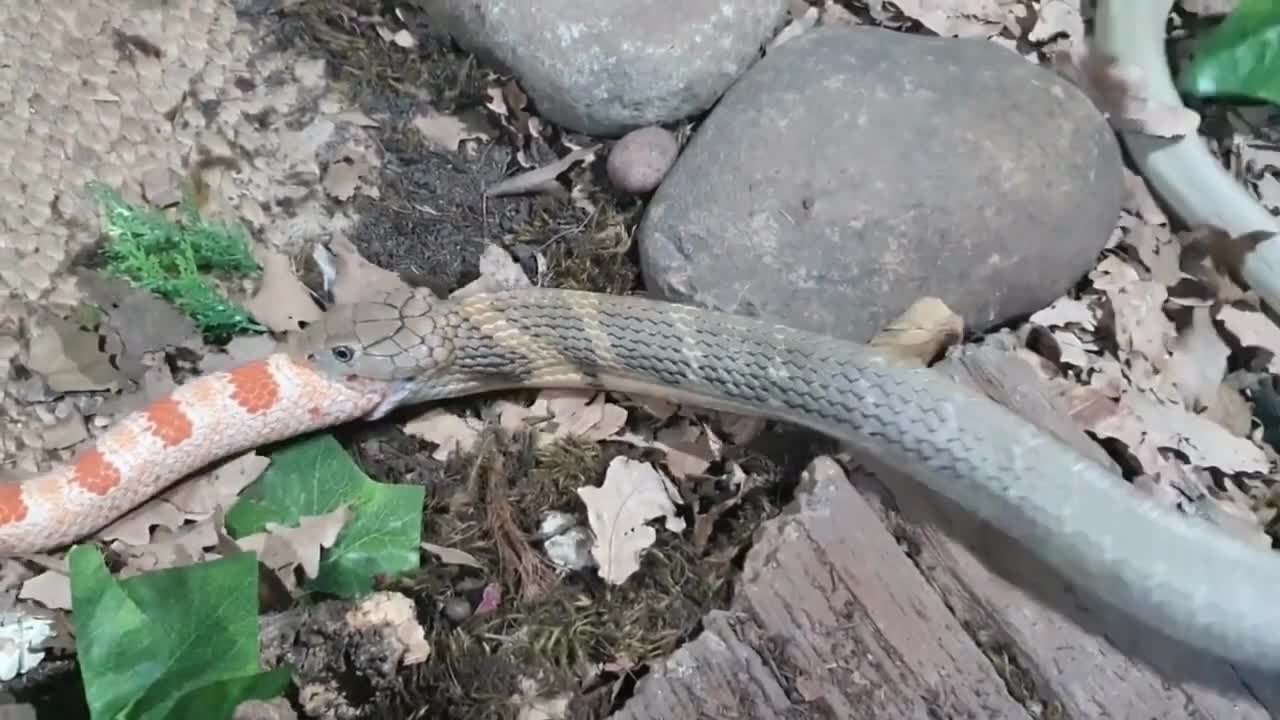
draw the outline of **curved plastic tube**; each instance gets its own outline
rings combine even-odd
[[[1280,309],[1280,222],[1224,169],[1195,132],[1181,138],[1163,138],[1136,132],[1121,132],[1122,140],[1150,186],[1187,225],[1205,224],[1219,227],[1235,237],[1259,230],[1277,234],[1246,255],[1241,270],[1243,278],[1272,308]],[[1183,106],[1170,72],[1165,48],[1167,16],[1175,0],[1099,0],[1095,14],[1094,48],[1116,59],[1121,65],[1135,67],[1143,71],[1147,97],[1166,105]]]

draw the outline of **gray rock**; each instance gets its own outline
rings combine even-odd
[[[785,18],[788,0],[651,0],[643,3],[630,0],[418,0],[430,23],[485,61],[513,72],[543,117],[571,130],[612,138],[641,126],[678,120],[708,109],[758,56],[761,47]]]
[[[772,317],[794,326],[865,341],[922,295],[939,296],[975,330],[1044,307],[1092,267],[1116,222],[1125,195],[1121,157],[1113,133],[1083,93],[1057,76],[990,42],[907,35],[879,29],[822,28],[788,42],[752,68],[718,103],[656,192],[638,233],[642,267],[649,289],[666,298],[744,314]]]

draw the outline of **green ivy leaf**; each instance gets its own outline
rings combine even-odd
[[[226,526],[234,539],[265,531],[268,522],[295,527],[302,518],[326,514],[348,504],[352,516],[331,547],[322,554],[317,577],[308,584],[307,589],[347,597],[370,591],[375,576],[402,573],[419,567],[422,515],[426,491],[420,486],[392,485],[375,482],[362,472],[332,435],[318,435],[299,441],[271,455],[271,466],[245,491],[226,516]]]
[[[69,554],[73,608],[80,666],[88,702],[93,720],[228,720],[239,703],[251,699],[267,699],[280,695],[289,683],[289,671],[259,672],[257,562],[256,553],[241,553],[219,560],[155,572],[117,581],[106,568],[98,548],[78,545]]]
[[[1231,97],[1255,99],[1280,104],[1280,0],[1243,0],[1230,15],[1199,42],[1192,60],[1184,69],[1179,78],[1179,88],[1182,92],[1199,97]]]

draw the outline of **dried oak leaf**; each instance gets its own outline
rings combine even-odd
[[[78,285],[92,302],[102,310],[104,318],[98,331],[107,338],[106,350],[116,356],[116,364],[124,375],[137,383],[150,367],[145,359],[148,354],[181,346],[198,352],[204,350],[202,337],[194,322],[173,305],[155,295],[138,289],[121,279],[85,272],[77,274]]]
[[[1137,353],[1156,367],[1162,366],[1168,355],[1168,345],[1176,335],[1174,325],[1164,313],[1163,305],[1168,296],[1168,289],[1160,283],[1140,279],[1136,270],[1119,257],[1109,256],[1102,261],[1090,275],[1096,289],[1103,291],[1110,301],[1115,317],[1116,342],[1122,353]]]
[[[296,585],[293,569],[301,566],[306,578],[314,578],[318,574],[321,551],[331,547],[351,517],[350,507],[345,504],[328,513],[301,517],[297,526],[287,526],[276,523],[267,523],[266,531],[247,536],[236,541],[240,548],[257,552],[262,563],[276,572],[285,585],[292,590]]]
[[[71,610],[71,593],[70,578],[66,573],[53,570],[48,570],[24,582],[18,595],[18,599],[31,600],[51,609]]]
[[[325,283],[335,302],[342,304],[357,302],[371,297],[381,292],[403,288],[406,284],[399,274],[376,265],[365,259],[351,241],[345,235],[332,238],[327,248],[317,243],[314,256],[322,268],[328,267],[325,273]]]
[[[1218,389],[1226,373],[1230,350],[1218,333],[1211,314],[1211,308],[1202,306],[1192,309],[1192,321],[1173,343],[1173,351],[1160,379],[1161,394],[1164,399],[1180,401],[1186,409],[1198,412],[1214,403],[1218,396]]]
[[[369,182],[373,166],[366,158],[345,155],[329,165],[325,172],[322,183],[326,193],[339,200],[350,200],[357,192],[375,199],[380,198],[380,192],[377,186]]]
[[[1142,262],[1150,272],[1154,282],[1167,286],[1175,285],[1183,275],[1180,264],[1180,245],[1166,228],[1145,224],[1138,224],[1132,228],[1124,242],[1136,250]]]
[[[618,433],[625,424],[627,416],[626,408],[607,401],[605,395],[592,390],[546,390],[541,393],[530,407],[504,400],[497,401],[501,427],[510,430],[533,429],[535,433],[535,445],[543,447],[563,437],[574,436],[595,441],[606,439]]]
[[[1280,373],[1280,328],[1264,314],[1258,311],[1244,310],[1230,306],[1222,308],[1218,314],[1218,318],[1232,334],[1236,336],[1242,346],[1262,348],[1271,352],[1272,356],[1267,366],[1269,372]]]
[[[1138,392],[1128,391],[1121,397],[1115,412],[1091,424],[1087,429],[1102,437],[1114,438],[1126,444],[1136,457],[1166,449],[1178,451],[1187,457],[1190,464],[1196,467],[1216,468],[1226,473],[1265,473],[1270,465],[1263,450],[1247,439],[1234,436],[1222,426],[1203,416],[1192,413],[1179,406],[1161,403]],[[1143,468],[1150,472],[1155,468]]]
[[[426,542],[421,542],[420,547],[438,558],[445,565],[460,565],[473,567],[482,571],[487,570],[486,566],[469,553],[453,548]]]
[[[478,262],[479,275],[477,279],[454,292],[450,297],[459,298],[479,293],[487,293],[513,289],[530,288],[533,284],[517,261],[505,250],[493,243],[488,243],[482,252]]]
[[[1095,312],[1091,304],[1083,300],[1065,297],[1060,297],[1047,307],[1040,310],[1030,316],[1029,321],[1036,324],[1049,328],[1067,327],[1076,325],[1088,330],[1096,329],[1096,319]]]
[[[263,279],[257,293],[245,304],[245,308],[260,322],[275,332],[287,332],[300,330],[300,323],[316,321],[321,315],[321,310],[313,300],[310,292],[294,273],[291,260],[285,255],[273,250],[261,250],[259,258],[263,265]]]
[[[903,16],[913,19],[930,30],[944,37],[988,37],[1000,31],[1005,22],[1006,11],[997,0],[894,0],[890,3],[883,0],[872,0],[866,4],[872,15],[882,22],[893,18],[886,6],[891,5]]]
[[[596,539],[592,547],[592,555],[596,560],[600,577],[611,584],[620,584],[640,568],[640,555],[656,541],[656,531],[647,524],[654,519],[664,518],[667,530],[678,533],[684,530],[684,522],[676,513],[677,489],[650,464],[619,456],[610,461],[604,481],[600,487],[586,486],[576,489],[586,507],[589,523]]]
[[[269,458],[248,452],[218,464],[209,470],[180,483],[140,506],[99,531],[95,536],[107,540],[118,540],[128,545],[145,545],[152,541],[153,528],[160,527],[173,531],[189,520],[201,521],[210,517],[221,508],[228,508],[233,504],[241,491],[264,471],[269,464]]]
[[[206,558],[207,550],[216,547],[218,540],[216,524],[220,519],[211,518],[184,525],[175,530],[159,527],[148,544],[128,545],[118,542],[112,544],[112,549],[126,559],[126,567],[122,574],[126,576],[168,568],[191,565]]]
[[[451,153],[457,151],[460,143],[472,139],[488,139],[492,136],[484,123],[476,116],[459,117],[431,111],[412,120],[413,126],[429,144]]]
[[[473,448],[485,424],[481,420],[474,418],[465,418],[442,409],[434,408],[406,423],[404,427],[404,432],[437,445],[432,454],[433,459],[445,461],[457,453],[467,453]]]
[[[1027,35],[1027,40],[1033,43],[1044,43],[1057,36],[1064,35],[1069,38],[1081,40],[1085,40],[1085,28],[1078,1],[1068,2],[1064,0],[1042,0],[1038,9],[1036,22]]]
[[[123,376],[112,364],[108,355],[99,349],[99,334],[82,330],[75,322],[52,316],[37,328],[30,343],[26,367],[41,377],[49,390],[54,393],[81,392],[117,389],[122,384]]]

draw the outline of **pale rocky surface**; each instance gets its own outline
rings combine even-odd
[[[58,7],[8,3],[0,5],[0,21],[7,50],[0,66],[0,249],[0,382],[11,382],[10,365],[28,338],[74,307],[88,291],[69,269],[74,257],[96,240],[100,221],[87,185],[97,180],[133,202],[169,206],[197,163],[208,157],[232,162],[200,172],[208,188],[206,216],[240,222],[271,247],[288,250],[347,231],[355,220],[316,191],[328,165],[353,159],[377,168],[378,152],[361,123],[327,82],[323,60],[261,50],[260,30],[250,19],[238,18],[232,3],[124,4],[81,1]],[[7,388],[0,403],[0,457],[23,473],[49,466],[41,451],[48,448],[51,429],[73,420],[94,401],[87,397],[61,398],[43,388]],[[246,151],[253,156],[252,164],[237,160]],[[357,184],[355,192],[371,192],[366,185]],[[159,58],[143,42],[154,43]]]
[[[542,117],[570,129],[592,135],[616,137],[638,127],[683,119],[709,108],[758,56],[761,48],[786,16],[788,0],[665,0],[639,3],[628,0],[555,0],[533,3],[504,0],[415,0],[430,22],[486,62],[509,69],[519,80]]]
[[[743,314],[772,317],[808,329],[865,341],[920,296],[938,296],[975,330],[1041,308],[1065,291],[1091,267],[1115,225],[1124,195],[1120,151],[1107,124],[1083,93],[1059,77],[985,40],[927,39],[873,28],[817,28],[771,52],[733,87],[700,126],[652,200],[637,236],[647,288],[667,298]]]

